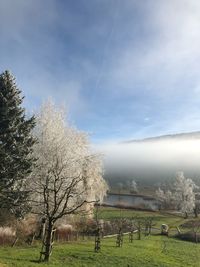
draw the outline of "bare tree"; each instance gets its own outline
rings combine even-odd
[[[150,235],[152,230],[152,227],[156,225],[155,224],[153,221],[153,217],[146,217],[144,220],[145,232],[145,236]]]
[[[38,160],[30,182],[33,193],[32,195],[33,211],[39,214],[46,219],[46,233],[44,237],[44,242],[41,254],[41,260],[48,261],[51,253],[54,233],[54,225],[59,219],[66,215],[89,211],[96,200],[101,201],[106,193],[107,189],[107,185],[102,176],[102,166],[100,157],[92,153],[89,144],[88,139],[86,134],[75,129],[65,124],[64,114],[60,109],[56,109],[53,104],[49,103],[42,107],[40,114],[37,117],[37,122],[35,134],[38,140],[34,148],[34,152],[37,156]]]
[[[117,219],[113,221],[113,228],[115,228],[117,234],[116,235],[116,247],[122,247],[123,243],[124,230],[129,228],[129,224],[127,219],[122,217],[122,214],[120,210],[120,218]]]
[[[118,247],[122,247],[123,243],[123,241],[124,229],[127,228],[128,223],[126,219],[122,217],[121,212],[120,213],[120,219],[116,220],[117,231],[116,242],[116,246]]]
[[[133,218],[134,222],[134,225],[137,230],[138,238],[138,240],[141,240],[142,229],[144,226],[144,219],[136,216],[136,217]]]
[[[135,232],[136,234],[137,230],[135,229],[134,220],[132,217],[130,220],[130,224],[129,228],[130,228],[129,238],[129,242],[132,243],[133,243],[134,235]]]
[[[193,221],[192,224],[192,229],[194,240],[194,242],[198,243],[199,239],[198,241],[199,237],[198,239],[198,233],[200,228],[200,224],[199,220],[197,221]]]
[[[101,248],[101,237],[103,233],[102,229],[102,225],[99,219],[100,211],[100,206],[98,202],[97,202],[95,206],[95,212],[94,217],[96,226],[95,233],[95,243],[94,250],[95,252],[99,252]]]
[[[122,247],[123,243],[123,233],[122,226],[119,226],[119,228],[116,241],[116,246],[118,247]]]

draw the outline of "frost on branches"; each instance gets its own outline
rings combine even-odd
[[[193,181],[189,178],[185,178],[183,172],[177,172],[175,181],[173,186],[174,190],[172,191],[169,190],[165,192],[161,189],[159,188],[156,192],[157,197],[162,201],[164,208],[169,208],[173,205],[175,207],[184,214],[186,218],[187,217],[189,213],[193,212],[195,208],[195,194],[194,190],[198,188]]]
[[[49,103],[42,107],[40,114],[36,118],[37,123],[35,133],[38,140],[34,148],[34,152],[38,160],[32,176],[32,182],[33,195],[32,200],[34,204],[34,211],[44,216],[47,220],[49,236],[51,234],[54,223],[65,215],[88,210],[88,205],[92,205],[97,201],[102,201],[108,188],[106,183],[102,176],[102,163],[99,156],[92,153],[87,135],[70,126],[65,123],[64,113],[60,109],[56,109],[53,104]],[[44,259],[48,261],[50,253],[50,248],[46,247],[45,255]],[[48,236],[45,244],[49,243],[48,239],[52,238]]]
[[[192,212],[194,210],[195,206],[195,196],[194,189],[197,188],[197,187],[193,181],[189,178],[185,178],[183,172],[178,172],[176,176],[176,180],[174,185],[175,187],[175,189],[174,198],[177,205],[177,207],[181,212],[185,214],[186,218],[188,215],[188,213]]]
[[[173,204],[173,195],[171,191],[169,190],[165,191],[167,192],[163,191],[160,187],[157,191],[156,189],[156,195],[163,204],[163,208],[171,208],[171,207]]]

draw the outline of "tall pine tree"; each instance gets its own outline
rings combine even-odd
[[[18,88],[15,82],[15,79],[8,70],[0,74],[0,210],[8,210],[16,216],[20,218],[27,209],[27,201],[28,193],[25,189],[25,184],[34,164],[34,159],[32,155],[32,148],[35,141],[32,135],[32,130],[35,124],[35,118],[33,117],[26,119],[25,110],[22,106],[23,97],[21,97],[21,92]]]

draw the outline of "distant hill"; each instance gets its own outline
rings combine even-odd
[[[130,143],[147,142],[157,141],[174,140],[194,140],[199,139],[200,141],[200,131],[196,131],[198,132],[181,133],[177,134],[164,135],[153,137],[146,138],[144,139],[130,140],[122,142],[123,143]]]

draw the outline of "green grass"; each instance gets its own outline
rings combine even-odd
[[[167,238],[166,236],[153,235],[146,237],[142,236],[142,240],[136,240],[136,235],[133,243],[128,243],[128,236],[124,236],[123,248],[117,248],[115,245],[116,238],[106,238],[101,241],[101,253],[94,253],[94,242],[93,238],[86,241],[66,243],[64,244],[55,244],[52,256],[49,264],[42,263],[38,263],[40,249],[40,245],[36,245],[32,247],[16,247],[12,248],[8,247],[0,247],[0,267],[40,267],[44,266],[53,267],[112,267],[152,267],[156,266],[169,267],[182,267],[187,266],[200,267],[200,244],[196,244],[175,239],[171,237]],[[154,221],[156,222],[156,227],[160,227],[163,222],[175,227],[186,221],[183,218],[165,213],[127,210],[122,210],[110,208],[102,208],[99,214],[100,217],[104,219],[110,220],[122,217],[127,218],[135,217],[136,216],[141,218],[150,217],[154,217]]]
[[[99,214],[99,218],[107,220],[112,220],[122,218],[135,218],[133,217],[143,218],[152,217],[156,227],[160,227],[163,223],[167,224],[171,227],[175,227],[187,221],[183,217],[179,217],[168,213],[162,212],[141,211],[125,209],[112,208],[106,207],[104,207],[100,209]]]
[[[151,236],[140,240],[136,240],[132,243],[128,242],[127,237],[124,238],[124,243],[122,248],[115,247],[115,240],[114,238],[102,240],[102,248],[100,253],[94,253],[93,250],[94,243],[92,240],[83,242],[63,244],[55,245],[51,259],[49,264],[39,263],[37,261],[39,255],[40,247],[32,247],[0,248],[0,262],[10,267],[38,267],[42,266],[57,267],[81,267],[79,266],[86,267],[110,267],[114,266],[125,267],[139,267],[141,266],[146,267],[161,266],[165,267],[170,266],[174,267],[195,266],[195,267],[200,266],[200,246],[193,243],[185,242],[163,236]]]

